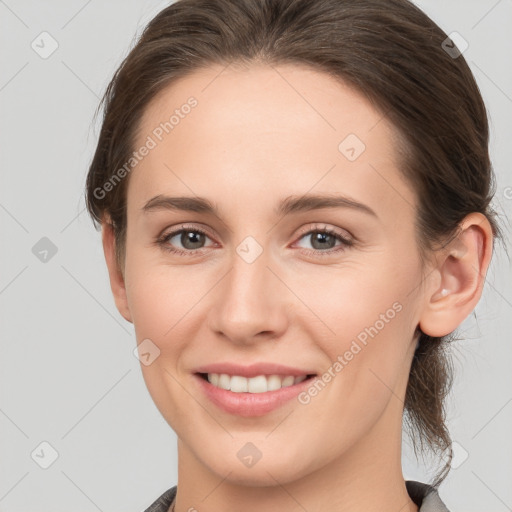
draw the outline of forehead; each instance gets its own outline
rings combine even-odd
[[[175,112],[181,121],[184,117],[180,110],[184,108],[191,97],[198,101],[191,114],[201,113],[203,119],[211,118],[217,122],[213,125],[202,125],[201,134],[208,131],[208,137],[215,135],[214,126],[220,123],[242,128],[242,132],[233,132],[231,137],[244,136],[250,127],[254,133],[286,132],[308,129],[311,137],[314,133],[335,135],[335,140],[348,130],[363,137],[378,124],[382,125],[380,131],[392,131],[391,126],[384,120],[384,116],[358,91],[344,82],[317,70],[294,64],[283,64],[276,66],[255,64],[248,66],[226,66],[214,65],[199,69],[173,82],[156,96],[146,108],[140,124],[139,137],[152,131],[158,123],[168,121]],[[177,125],[176,118],[171,124]],[[249,119],[252,126],[247,125]]]
[[[238,192],[239,205],[249,196],[259,195],[261,201],[273,193],[280,196],[305,193],[314,188],[319,191],[346,189],[360,198],[372,196],[384,208],[397,202],[397,196],[409,196],[409,206],[414,202],[411,192],[401,178],[395,153],[396,131],[384,116],[358,91],[324,73],[304,67],[289,64],[276,66],[257,65],[246,67],[213,66],[195,71],[168,86],[148,105],[140,122],[135,150],[151,140],[152,148],[132,172],[128,196],[139,209],[150,196],[168,192],[207,196],[213,191],[230,190]]]

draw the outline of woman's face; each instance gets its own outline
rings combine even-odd
[[[415,345],[414,332],[421,314],[422,270],[413,226],[417,202],[411,187],[400,177],[391,126],[359,93],[319,72],[292,65],[253,66],[248,69],[211,67],[192,74],[167,88],[149,105],[142,120],[135,147],[142,159],[131,172],[127,196],[127,227],[125,271],[126,301],[125,317],[134,323],[138,345],[142,342],[142,370],[147,387],[161,413],[179,436],[181,454],[195,467],[233,481],[262,485],[291,481],[342,458],[391,445],[398,450],[403,400]],[[315,378],[262,394],[220,390],[198,374],[207,372],[232,375],[283,375],[296,376],[315,374]],[[260,386],[284,384],[281,380],[220,377],[221,382],[263,390]],[[208,202],[215,210],[194,206],[199,200]],[[221,364],[238,365],[243,368],[206,368]],[[267,364],[250,373],[250,365]],[[164,198],[191,198],[172,203]]]

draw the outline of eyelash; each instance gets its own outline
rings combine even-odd
[[[206,231],[198,227],[182,225],[179,229],[174,230],[163,235],[156,239],[155,243],[163,249],[164,251],[179,255],[188,256],[194,256],[199,252],[200,252],[205,248],[190,250],[185,250],[173,248],[168,244],[168,241],[175,236],[183,232],[188,232],[199,233],[211,238],[210,234]],[[316,224],[315,226],[301,233],[298,239],[299,240],[308,235],[315,233],[319,233],[331,235],[341,242],[342,242],[342,246],[337,249],[330,249],[325,251],[315,250],[305,250],[306,254],[313,255],[316,257],[321,257],[328,256],[346,249],[354,244],[353,240],[345,238],[339,233],[337,231],[327,227],[320,227]]]

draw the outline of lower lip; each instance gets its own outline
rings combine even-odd
[[[262,416],[276,409],[291,400],[310,386],[314,378],[309,378],[297,384],[285,387],[278,390],[259,393],[254,393],[242,392],[238,393],[216,387],[206,380],[197,374],[193,375],[197,379],[202,390],[213,403],[226,412],[246,417]]]

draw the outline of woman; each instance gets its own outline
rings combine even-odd
[[[106,92],[104,121],[87,180],[87,208],[100,226],[115,304],[125,319],[134,324],[144,380],[157,407],[178,437],[178,482],[147,509],[151,511],[299,511],[447,511],[436,489],[450,468],[451,442],[445,423],[443,400],[449,389],[451,373],[445,350],[451,334],[474,309],[480,298],[499,227],[490,204],[493,195],[486,111],[473,76],[456,46],[434,22],[407,0],[179,0],[156,15],[116,73]],[[404,480],[401,465],[402,421],[414,430],[418,446],[428,445],[445,461],[432,484]]]

